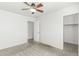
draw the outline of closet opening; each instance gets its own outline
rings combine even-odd
[[[64,50],[63,48],[64,52],[62,53],[67,52],[67,55],[71,54],[74,55],[78,55],[78,13],[70,15],[68,15],[63,17],[63,44]]]

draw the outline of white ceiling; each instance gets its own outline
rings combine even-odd
[[[77,2],[42,2],[42,3],[44,6],[43,10],[44,8],[44,13],[35,12],[37,13],[33,14],[30,14],[32,13],[28,10],[24,10],[26,11],[20,10],[26,6],[23,2],[0,2],[0,9],[5,10],[19,14],[26,16],[37,17],[47,14],[53,12],[62,8],[64,8],[68,6],[74,5],[78,5],[79,3]]]

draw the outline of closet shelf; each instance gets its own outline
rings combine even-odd
[[[77,24],[64,24],[64,26],[75,26],[79,24]]]

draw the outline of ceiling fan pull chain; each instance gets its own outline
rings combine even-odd
[[[34,12],[31,13],[34,14]]]

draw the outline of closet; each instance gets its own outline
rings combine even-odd
[[[63,26],[64,24],[63,31],[63,38],[64,42],[72,44],[78,45],[78,14],[71,14],[73,15],[68,15],[63,17],[63,24],[64,22]]]

